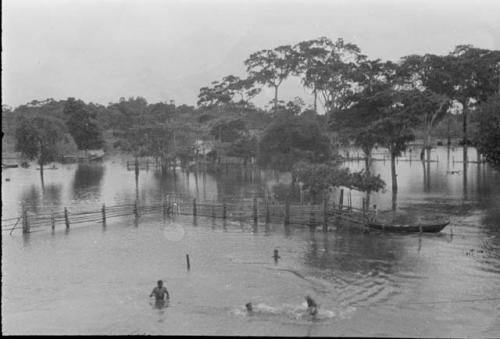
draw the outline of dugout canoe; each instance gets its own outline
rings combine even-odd
[[[392,232],[409,233],[420,232],[435,233],[439,232],[447,226],[450,222],[448,219],[447,221],[443,221],[435,223],[421,224],[388,224],[373,222],[368,222],[367,226],[374,229],[382,230]]]

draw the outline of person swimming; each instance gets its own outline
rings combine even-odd
[[[281,258],[277,249],[274,249],[273,256],[275,263],[277,264],[279,259]]]
[[[318,306],[314,300],[309,296],[307,296],[305,297],[307,304],[307,311],[310,315],[315,316],[318,314]]]
[[[246,309],[248,314],[250,315],[253,314],[253,306],[251,302],[247,302],[249,303],[245,304]]]

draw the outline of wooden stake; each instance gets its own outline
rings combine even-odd
[[[223,219],[226,219],[227,217],[227,209],[226,204],[224,199],[223,202]]]
[[[133,210],[135,217],[135,218],[139,218],[138,204],[136,199],[134,205],[134,210]]]
[[[55,216],[53,212],[51,214],[51,227],[53,231],[55,228]]]
[[[193,216],[196,217],[197,215],[197,211],[196,198],[194,198],[193,201]]]
[[[69,229],[70,228],[70,224],[68,214],[67,208],[65,206],[64,210],[64,214],[65,218],[66,229]]]
[[[189,254],[186,254],[186,258],[187,268],[188,272],[190,269],[190,261]]]
[[[290,221],[289,219],[290,215],[290,204],[289,199],[287,196],[285,203],[285,214],[284,223],[285,225],[289,225]]]
[[[253,202],[253,216],[254,224],[257,224],[258,222],[258,212],[257,203],[257,199],[258,198],[254,197]]]
[[[327,211],[328,203],[328,199],[325,197],[323,200],[323,211],[322,209],[323,217],[323,231],[326,232],[328,231],[328,227],[327,223],[328,219]]]
[[[103,227],[106,226],[106,215],[105,204],[103,204],[102,209],[102,217]]]
[[[344,190],[345,189],[341,189],[340,191],[339,204],[339,209],[342,210],[343,206]]]
[[[31,233],[30,232],[30,227],[28,217],[27,210],[23,204],[22,207],[22,230],[23,234]]]
[[[270,215],[269,202],[267,198],[266,200],[266,212],[265,223],[268,224],[270,223]]]

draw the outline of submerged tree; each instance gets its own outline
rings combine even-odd
[[[326,161],[330,158],[331,154],[330,142],[325,132],[316,120],[310,119],[306,117],[289,114],[280,114],[269,126],[264,132],[263,136],[259,143],[259,150],[258,163],[263,166],[286,171],[291,170],[294,164],[302,160],[307,160],[311,162],[322,162]]]
[[[339,187],[341,186],[361,191],[373,191],[377,192],[385,187],[385,182],[379,176],[368,175],[363,171],[353,173],[347,168],[341,168],[338,163],[329,163],[313,164],[305,162],[299,162],[293,166],[293,174],[303,184],[303,188],[309,191],[312,197],[313,202],[317,201],[317,197],[324,197],[330,188]]]
[[[37,160],[40,166],[40,174],[43,184],[43,165],[56,160],[58,153],[58,149],[57,144],[64,140],[64,125],[60,120],[53,118],[38,115],[30,118],[22,117],[20,118],[15,132],[16,144],[15,148],[24,156],[30,160]]]
[[[98,149],[102,147],[104,142],[102,137],[102,133],[96,118],[96,113],[85,105],[82,100],[76,100],[73,98],[68,98],[64,108],[64,113],[67,117],[66,124],[70,133],[79,149],[81,150]]]
[[[493,96],[479,107],[476,119],[479,124],[478,135],[475,136],[474,140],[478,150],[482,154],[486,156],[487,160],[495,164],[500,164],[500,88],[499,90],[499,94]]]

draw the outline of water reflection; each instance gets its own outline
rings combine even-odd
[[[105,169],[102,164],[79,164],[75,172],[73,183],[73,196],[75,200],[95,200],[100,197],[100,193],[101,183],[104,175]]]
[[[20,198],[22,204],[31,212],[35,213],[39,213],[41,205],[41,196],[39,188],[36,185],[32,184],[26,189],[21,193],[21,197]]]
[[[53,207],[54,208],[61,206],[62,196],[62,191],[63,185],[61,184],[49,184],[44,187],[42,192],[43,194],[43,200],[45,205],[48,205]]]

